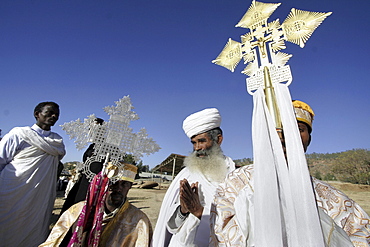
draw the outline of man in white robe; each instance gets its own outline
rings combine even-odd
[[[183,128],[186,134],[191,140],[194,151],[184,161],[185,167],[175,178],[172,182],[163,200],[153,237],[152,247],[171,246],[208,246],[210,231],[209,223],[211,206],[215,191],[219,183],[223,181],[227,173],[235,169],[235,165],[231,158],[224,156],[221,150],[220,146],[223,139],[222,132],[220,128],[221,120],[221,116],[216,108],[209,108],[193,114],[187,117],[183,123]]]
[[[37,246],[45,240],[49,231],[49,225],[56,194],[57,172],[59,162],[65,154],[65,150],[62,138],[57,133],[51,132],[51,127],[55,124],[59,117],[59,106],[53,102],[42,102],[35,107],[34,114],[37,123],[30,127],[17,127],[12,129],[0,142],[0,198],[1,202],[0,211],[0,245],[9,247],[22,246]]]
[[[224,183],[221,184],[217,190],[214,203],[216,208],[211,217],[213,235],[211,237],[210,246],[255,246],[255,235],[258,230],[254,228],[254,209],[255,205],[254,201],[255,195],[255,165],[248,165],[236,170],[228,175]],[[344,194],[330,185],[316,179],[312,177],[312,184],[314,192],[325,243],[325,246],[370,246],[370,221],[369,217],[366,213],[359,205]],[[311,140],[312,121],[314,114],[311,108],[303,102],[294,100],[293,104],[304,150],[305,152]]]

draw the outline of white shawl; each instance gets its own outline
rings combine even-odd
[[[56,177],[59,160],[65,155],[64,145],[62,139],[58,134],[51,132],[48,137],[42,136],[29,127],[18,127],[11,130],[8,135],[17,138],[30,144],[20,151],[10,149],[8,153],[16,153],[10,162],[6,164],[0,174],[0,196],[1,200],[0,215],[0,243],[4,246],[36,246],[41,243],[46,239],[49,230],[50,218],[54,203],[56,191]],[[5,142],[12,139],[4,136],[4,140],[0,143],[0,148],[15,147]],[[7,156],[2,158],[7,161]]]
[[[286,163],[281,143],[276,131],[274,122],[266,105],[263,90],[259,89],[254,95],[254,107],[252,128],[254,156],[255,170],[254,186],[255,190],[254,197],[255,222],[254,227],[254,240],[256,246],[324,246],[324,242],[314,195],[298,128],[288,87],[279,83],[275,88],[276,96],[284,131],[289,168]]]

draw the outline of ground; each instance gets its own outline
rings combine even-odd
[[[161,189],[157,187],[150,189],[142,189],[134,186],[129,192],[128,197],[130,202],[138,208],[145,212],[151,221],[153,228],[155,227],[161,204],[168,186],[162,184]],[[370,215],[370,185],[359,185],[347,183],[337,182],[328,182],[333,186],[342,191],[355,201]],[[53,219],[52,226],[59,216],[60,211],[64,202],[64,191],[58,191],[54,209],[53,214]]]

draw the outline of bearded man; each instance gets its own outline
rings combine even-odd
[[[220,129],[221,119],[219,112],[216,108],[209,108],[193,114],[187,117],[183,123],[183,128],[186,134],[190,139],[193,146],[193,151],[184,161],[185,168],[179,173],[171,184],[164,198],[153,237],[153,246],[157,247],[164,246],[208,246],[210,231],[210,227],[209,222],[211,205],[218,184],[223,181],[227,173],[235,169],[235,165],[231,158],[224,156],[220,146],[223,140],[222,130]]]

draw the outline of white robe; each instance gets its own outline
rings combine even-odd
[[[284,84],[275,84],[276,102],[279,108],[281,120],[284,127],[284,136],[286,147],[286,159],[283,151],[280,139],[276,131],[276,126],[265,101],[265,96],[262,88],[258,89],[253,96],[254,104],[252,127],[254,166],[253,177],[247,166],[233,172],[226,180],[225,185],[221,184],[216,196],[217,214],[214,227],[217,239],[211,239],[211,246],[298,246],[302,247],[343,246],[348,246],[352,245],[344,231],[325,212],[325,209],[318,209],[308,169],[288,87]]]
[[[173,246],[200,246],[198,247],[208,246],[210,233],[210,214],[211,206],[218,183],[210,183],[202,174],[196,173],[192,173],[185,167],[174,179],[167,191],[163,201],[153,236],[153,240],[152,247]],[[183,223],[178,229],[167,226],[170,219],[174,214],[177,208],[180,204],[179,199],[179,190],[180,180],[185,178],[188,180],[189,184],[199,182],[199,186],[200,202],[204,208],[201,220],[200,220],[195,216],[190,213]],[[235,165],[231,158],[226,157],[225,162],[229,172],[235,169]]]
[[[254,219],[253,215],[254,209],[254,165],[249,165],[238,169],[229,174],[224,183],[221,183],[216,192],[215,201],[216,208],[212,212],[211,216],[212,230],[210,246],[256,246],[254,240],[254,232],[259,230],[253,228],[254,224]],[[331,186],[312,177],[312,183],[316,199],[316,203],[318,207],[321,226],[325,242],[325,246],[337,247],[346,246],[370,246],[370,221],[369,217],[363,209],[355,202],[349,198],[343,193]]]
[[[36,246],[41,243],[47,238],[49,230],[50,219],[56,195],[57,168],[59,162],[65,154],[65,150],[62,137],[55,133],[50,131],[45,131],[33,124],[32,128],[28,127],[17,127],[12,129],[0,142],[0,198],[1,202],[0,211],[0,245],[5,246]]]

